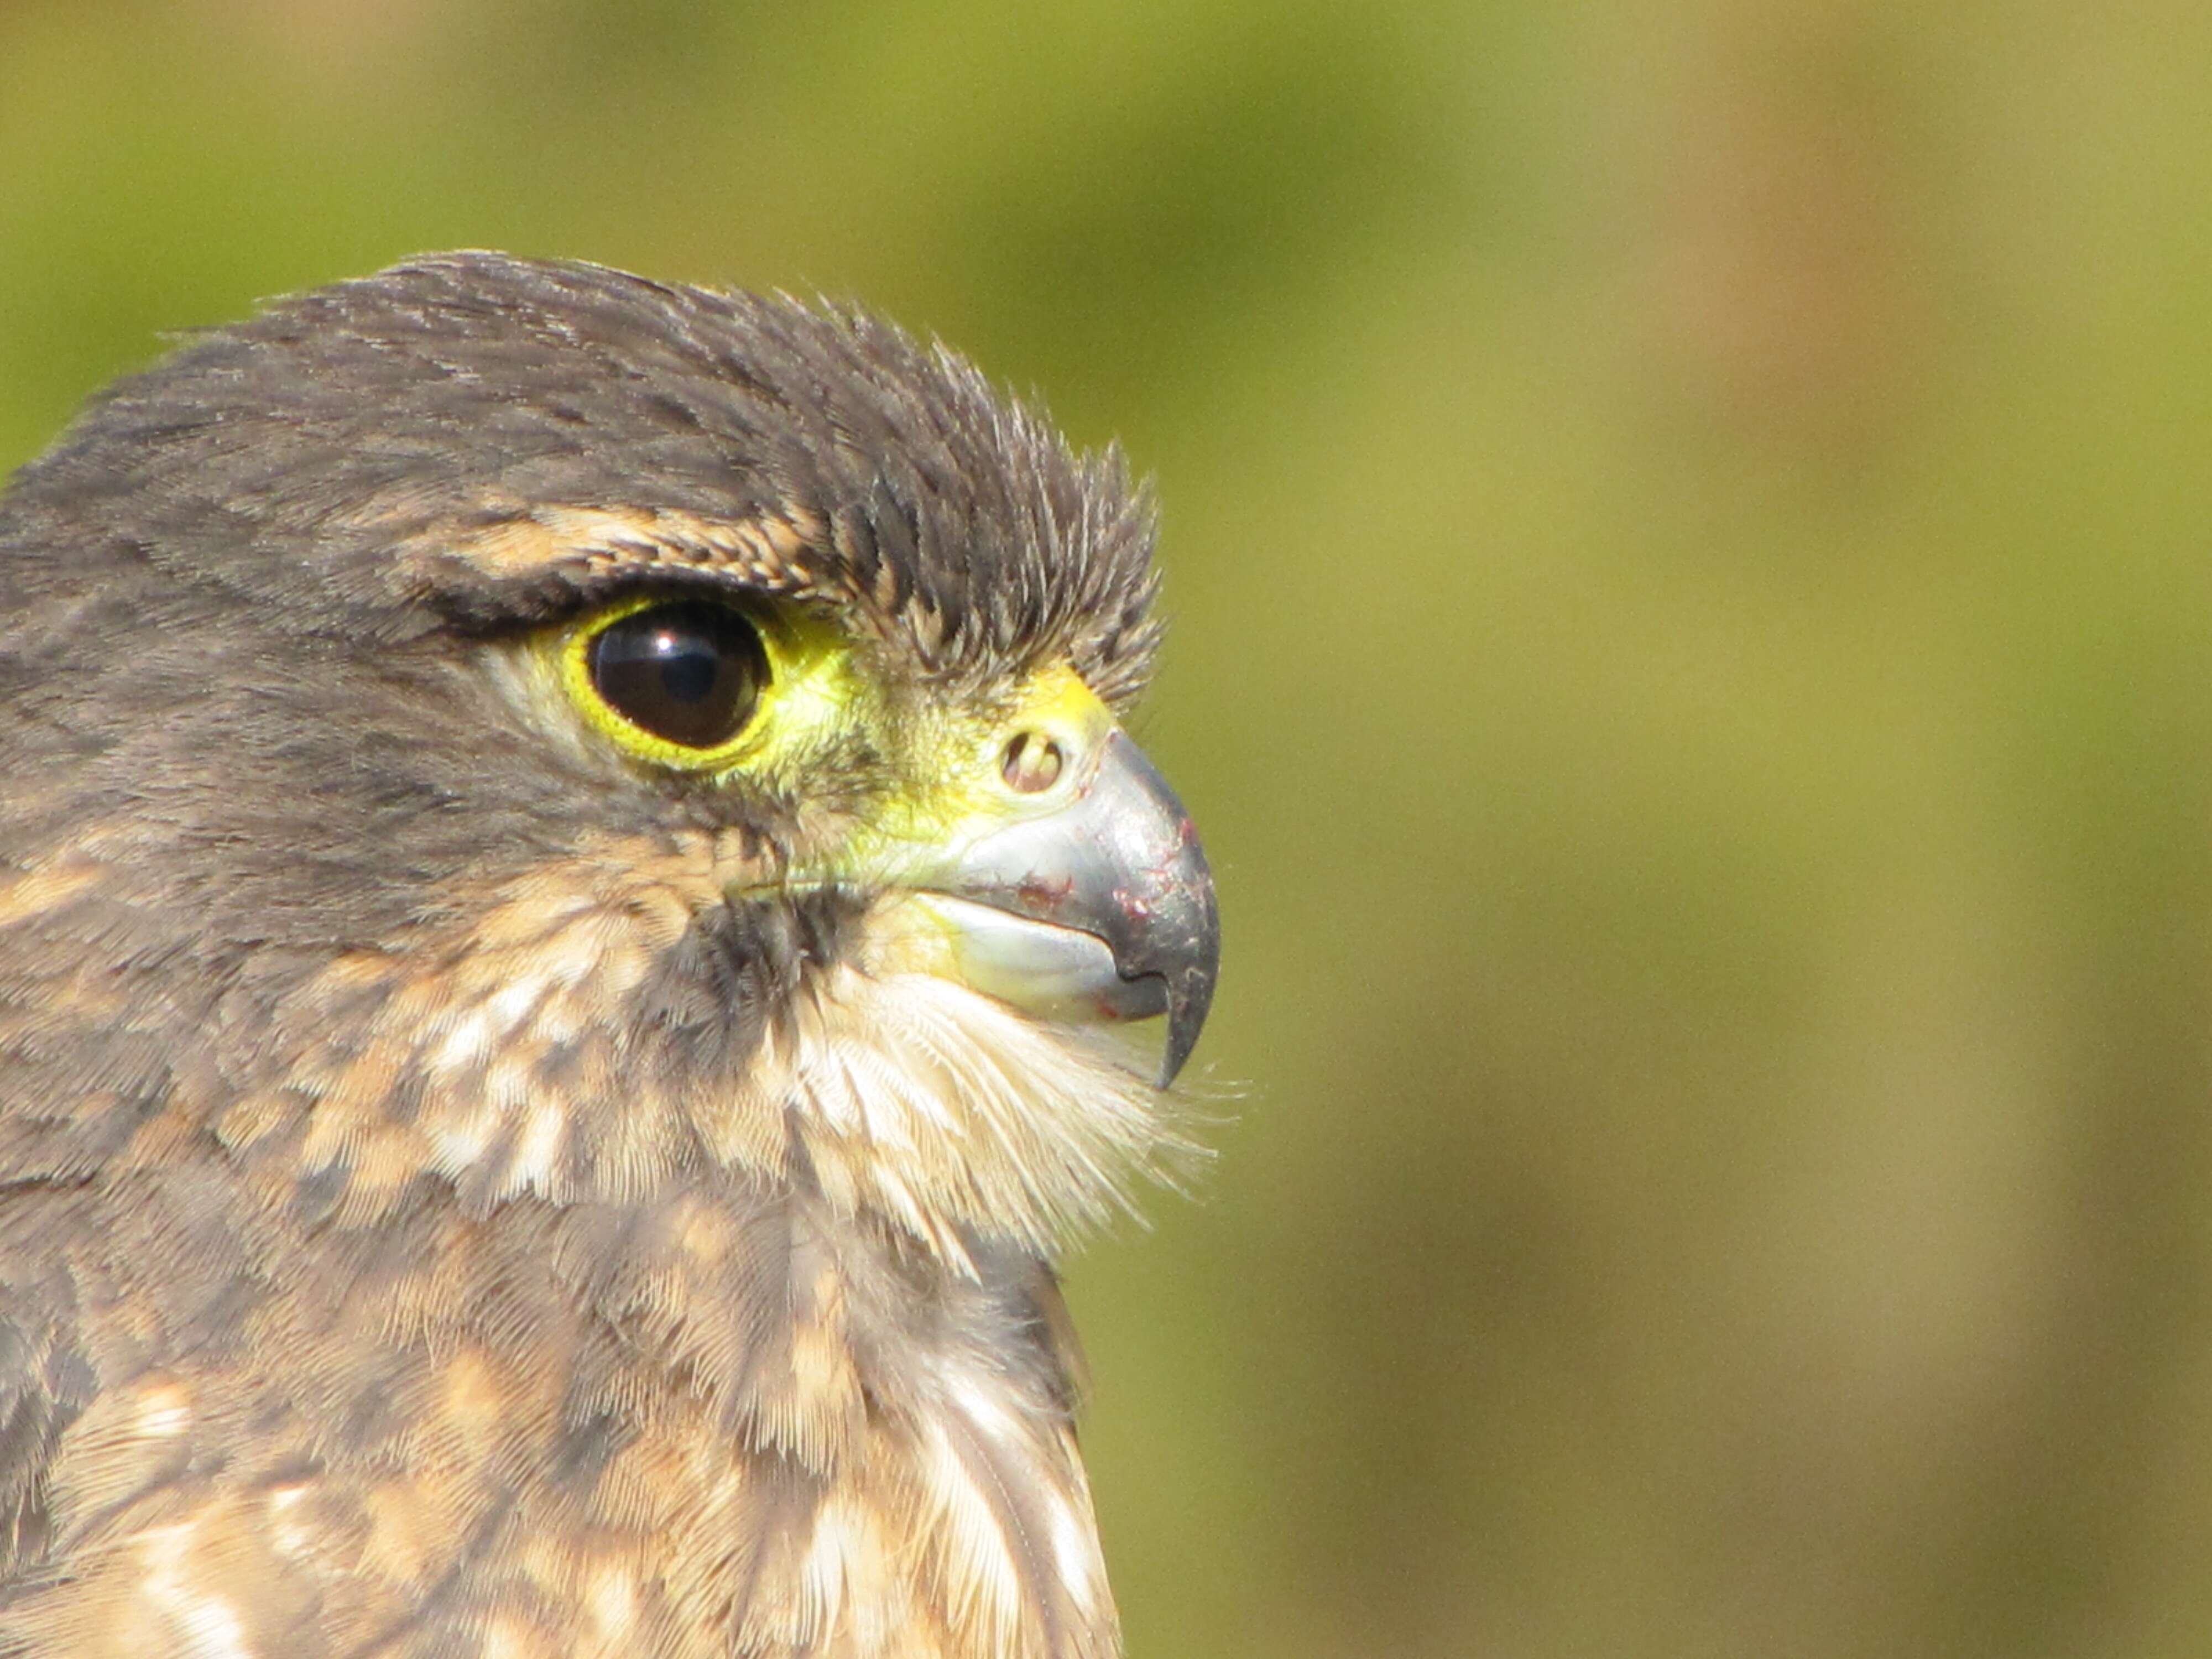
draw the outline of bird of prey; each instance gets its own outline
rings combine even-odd
[[[111,388],[0,497],[0,1655],[485,1659],[1098,1659],[1120,1645],[1072,1424],[1079,1370],[1052,1261],[1185,1139],[1167,1088],[1207,1012],[1218,951],[1211,878],[1185,811],[1119,724],[1155,655],[1151,506],[1115,454],[1083,455],[957,357],[857,310],[664,285],[597,267],[470,253],[434,257],[279,302]]]

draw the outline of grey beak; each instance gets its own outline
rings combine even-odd
[[[1061,809],[995,831],[969,844],[932,890],[1010,915],[1090,936],[1106,950],[1064,939],[1057,946],[1035,928],[976,929],[970,944],[996,979],[1035,992],[1048,991],[1057,1006],[1077,1007],[1094,1019],[1124,1020],[1168,1016],[1160,1085],[1171,1083],[1194,1048],[1210,1008],[1218,966],[1219,926],[1213,881],[1194,827],[1178,799],[1141,750],[1118,730],[1109,737],[1079,795]]]

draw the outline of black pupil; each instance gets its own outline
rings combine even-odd
[[[589,644],[588,671],[599,694],[623,717],[657,738],[687,747],[707,749],[726,743],[743,730],[769,678],[768,665],[758,633],[745,617],[720,605],[695,601],[676,601],[651,606],[620,618],[600,631]]]

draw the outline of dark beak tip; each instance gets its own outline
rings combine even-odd
[[[1191,952],[1169,977],[1168,1031],[1158,1085],[1163,1090],[1171,1085],[1194,1051],[1210,1012],[1218,975],[1219,945],[1218,920],[1209,878],[1202,885],[1202,925]]]
[[[1186,1019],[1180,1006],[1170,1018],[1167,1043],[1163,1056],[1157,1086],[1163,1091],[1170,1088],[1183,1068],[1196,1044],[1202,1019]]]

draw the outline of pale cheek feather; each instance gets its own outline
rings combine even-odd
[[[862,1610],[880,1601],[887,1577],[872,1516],[855,1504],[833,1498],[823,1504],[815,1517],[812,1536],[797,1571],[797,1594],[793,1598],[801,1643],[812,1643],[837,1626],[850,1600]]]
[[[1026,1432],[1026,1425],[1010,1410],[1002,1387],[996,1390],[986,1386],[972,1370],[963,1368],[955,1370],[949,1389],[951,1403],[990,1439],[1003,1443]]]
[[[638,1612],[638,1584],[635,1569],[623,1564],[605,1564],[592,1574],[586,1593],[585,1606],[591,1622],[591,1637],[609,1652],[619,1652],[633,1634]]]
[[[1021,1620],[1023,1581],[1006,1534],[993,1503],[942,1425],[933,1424],[925,1428],[920,1468],[932,1515],[927,1530],[944,1557],[943,1584],[954,1627],[980,1627],[989,1633],[989,1651],[1008,1651]]]
[[[191,1522],[153,1528],[141,1537],[138,1547],[142,1563],[141,1592],[149,1611],[170,1638],[166,1649],[184,1659],[255,1659],[257,1650],[249,1641],[245,1623],[228,1599],[195,1586],[198,1575],[189,1559],[198,1528]]]
[[[185,1439],[195,1419],[191,1392],[170,1376],[157,1373],[98,1396],[65,1435],[48,1477],[58,1524],[64,1528],[137,1496],[180,1469],[191,1449]]]
[[[1187,1155],[1190,1147],[1147,1080],[1112,1057],[947,979],[912,972],[876,975],[846,963],[819,971],[784,1029],[773,1030],[732,1111],[747,1115],[789,1111],[824,1188],[854,1208],[884,1213],[958,1264],[963,1229],[1013,1241],[1037,1255],[1054,1253],[1076,1234],[1130,1206],[1134,1182]]]
[[[78,852],[70,852],[46,865],[23,871],[0,881],[0,929],[53,912],[109,878],[107,867]]]
[[[1099,1587],[1103,1581],[1103,1567],[1096,1528],[1085,1502],[1081,1514],[1066,1493],[1053,1489],[1045,1495],[1050,1547],[1063,1589],[1077,1607],[1088,1614],[1099,1610]]]
[[[289,1560],[296,1562],[307,1559],[318,1546],[318,1534],[302,1523],[300,1513],[303,1501],[308,1498],[313,1488],[306,1482],[296,1482],[271,1488],[264,1498],[264,1528],[274,1548]]]

